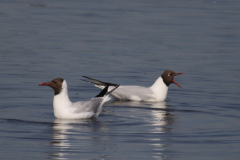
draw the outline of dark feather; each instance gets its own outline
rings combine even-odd
[[[109,86],[117,86],[119,85],[110,83],[106,82],[103,82],[89,77],[85,76],[83,76],[83,77],[88,79],[92,81],[92,82],[84,80],[82,80],[96,85]]]
[[[108,88],[108,86],[107,86],[96,96],[94,97],[103,97],[107,94]]]

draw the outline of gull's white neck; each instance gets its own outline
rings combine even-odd
[[[68,94],[68,90],[66,81],[64,80],[62,84],[62,89],[60,93],[54,96],[53,102],[54,114],[56,118],[61,118],[63,114],[64,115],[67,111],[68,109],[72,104],[72,103],[69,99]]]
[[[164,101],[166,99],[168,90],[168,85],[167,87],[163,80],[161,76],[160,76],[150,88],[154,93],[156,98],[156,100],[160,101]]]

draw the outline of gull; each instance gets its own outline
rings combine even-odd
[[[98,116],[102,110],[102,107],[105,101],[106,102],[109,98],[109,94],[111,94],[115,89],[119,87],[119,85],[115,84],[111,84],[111,89],[107,89],[110,87],[107,84],[103,89],[98,95],[91,99],[87,101],[80,101],[73,103],[69,100],[68,94],[67,81],[61,78],[57,78],[47,82],[41,83],[38,85],[43,86],[47,86],[51,87],[54,91],[53,106],[54,112],[54,116],[59,119],[78,119],[89,118],[93,118]]]
[[[165,70],[163,74],[158,78],[152,86],[148,87],[137,86],[125,85],[121,85],[116,89],[112,92],[109,94],[117,100],[121,100],[138,101],[150,101],[154,102],[161,101],[165,101],[165,100],[167,96],[168,88],[171,83],[175,83],[177,85],[181,88],[181,87],[174,79],[175,76],[180,75],[185,73],[176,73],[173,71],[169,70]],[[105,86],[109,86],[109,90],[111,90],[114,88],[113,84],[107,82],[103,82],[86,76],[82,76],[87,79],[89,80],[83,80],[85,81],[93,84],[97,87],[101,89],[105,89]]]

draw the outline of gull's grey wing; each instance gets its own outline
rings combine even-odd
[[[111,94],[114,98],[124,100],[130,100],[143,101],[148,100],[155,99],[155,94],[154,96],[153,90],[152,92],[149,88],[138,86],[120,86],[112,93]]]
[[[92,100],[86,101],[80,101],[73,103],[73,105],[71,109],[71,112],[75,113],[90,112],[97,113],[99,112],[99,108],[101,113],[101,109],[102,103],[104,99],[103,97],[97,97],[95,98],[90,99]]]

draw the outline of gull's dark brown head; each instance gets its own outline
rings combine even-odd
[[[55,96],[56,95],[57,95],[61,92],[62,88],[62,86],[64,79],[60,78],[55,78],[57,79],[54,79],[48,82],[40,83],[39,86],[48,86],[52,88],[53,88]]]
[[[163,74],[161,76],[163,80],[166,85],[167,86],[168,86],[172,83],[174,83],[180,87],[181,89],[181,87],[174,79],[175,76],[180,75],[185,73],[176,73],[173,71],[169,70],[165,70]]]

